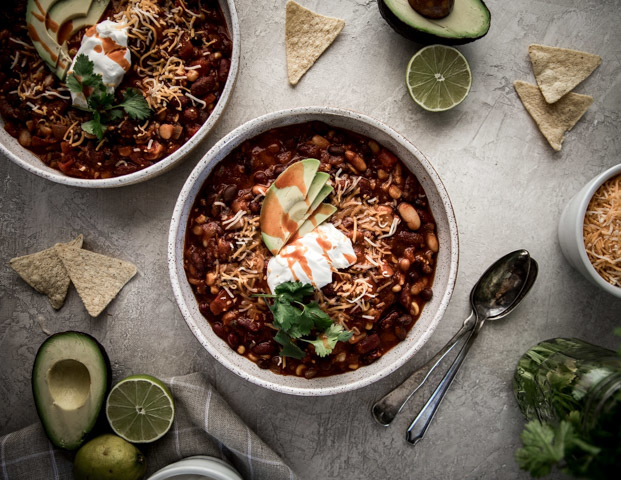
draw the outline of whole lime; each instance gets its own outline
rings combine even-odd
[[[138,480],[143,476],[146,470],[146,459],[134,445],[115,435],[107,434],[95,438],[84,445],[79,449],[75,457],[73,473],[76,480]]]

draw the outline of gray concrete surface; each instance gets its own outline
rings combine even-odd
[[[165,176],[133,187],[104,191],[79,190],[50,183],[22,170],[3,157],[0,161],[0,435],[38,421],[30,390],[30,372],[36,350],[49,332],[77,329],[91,333],[103,343],[112,361],[115,380],[140,371],[163,377],[203,370],[240,416],[306,479],[509,479],[528,478],[513,461],[523,420],[512,394],[511,380],[518,357],[537,341],[559,336],[573,336],[613,348],[620,342],[611,333],[621,320],[621,301],[598,290],[573,270],[563,258],[556,239],[557,221],[565,203],[590,178],[621,160],[620,119],[621,104],[620,5],[619,0],[560,0],[486,1],[492,13],[492,27],[486,38],[460,48],[471,64],[474,82],[469,97],[454,110],[438,114],[426,113],[410,100],[403,81],[407,61],[419,46],[398,36],[381,19],[374,0],[300,1],[308,8],[345,19],[347,25],[335,43],[294,89],[287,84],[283,38],[285,0],[237,1],[243,35],[241,68],[236,90],[223,119],[198,152]],[[435,334],[421,352],[395,374],[363,390],[326,398],[296,398],[268,391],[243,381],[215,362],[193,337],[177,309],[168,280],[166,245],[169,220],[179,189],[202,153],[231,129],[252,118],[274,110],[305,105],[331,105],[364,112],[399,130],[426,154],[445,182],[457,214],[461,243],[459,276],[451,305]],[[375,424],[369,413],[372,403],[432,355],[454,334],[467,314],[469,289],[489,263],[510,250],[527,247],[540,264],[540,278],[526,301],[509,319],[485,326],[440,409],[425,439],[414,448],[405,441],[404,432],[414,412],[411,408],[386,429]],[[140,273],[98,319],[89,318],[73,288],[64,307],[57,312],[8,268],[8,259],[65,241],[83,232],[87,249],[134,261]],[[520,103],[511,84],[518,79],[534,82],[526,49],[531,42],[568,47],[601,54],[604,62],[576,91],[594,96],[594,103],[569,135],[560,154],[552,151]]]

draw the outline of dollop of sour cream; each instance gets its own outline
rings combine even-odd
[[[282,248],[278,254],[269,261],[267,269],[267,280],[270,290],[274,293],[275,289],[279,284],[291,281],[298,281],[312,284],[318,289],[332,282],[332,272],[338,269],[346,268],[356,262],[356,257],[351,240],[330,223],[326,223],[319,226],[312,231]]]
[[[94,73],[102,75],[102,79],[107,88],[109,93],[114,92],[115,88],[119,86],[125,74],[131,67],[131,54],[127,47],[128,37],[128,29],[126,25],[107,20],[89,28],[83,37],[81,45],[67,73],[72,74],[76,60],[83,53],[94,63]],[[87,108],[87,102],[83,93],[71,92],[73,106]]]

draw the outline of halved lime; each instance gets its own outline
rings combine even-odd
[[[170,428],[174,419],[174,404],[172,396],[167,387],[158,379],[149,375],[132,375],[122,380],[113,387],[107,399],[106,408],[106,415],[110,425],[116,434],[128,441],[134,443],[145,443],[152,442],[162,437]]]
[[[419,50],[409,61],[406,72],[406,84],[412,99],[427,111],[444,111],[452,108],[462,102],[467,96],[471,86],[472,77],[469,65],[464,56],[455,48],[442,45],[430,45]]]

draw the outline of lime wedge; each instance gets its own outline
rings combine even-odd
[[[463,101],[467,96],[471,86],[472,77],[469,65],[464,56],[455,48],[442,45],[431,45],[421,49],[412,57],[408,64],[406,74],[406,84],[412,99],[427,111],[442,111],[449,110]]]
[[[113,387],[107,399],[106,408],[106,415],[111,427],[117,435],[132,443],[145,443],[152,442],[162,437],[170,428],[174,419],[174,404],[172,396],[167,387],[158,379],[148,375],[132,375],[122,380]]]

